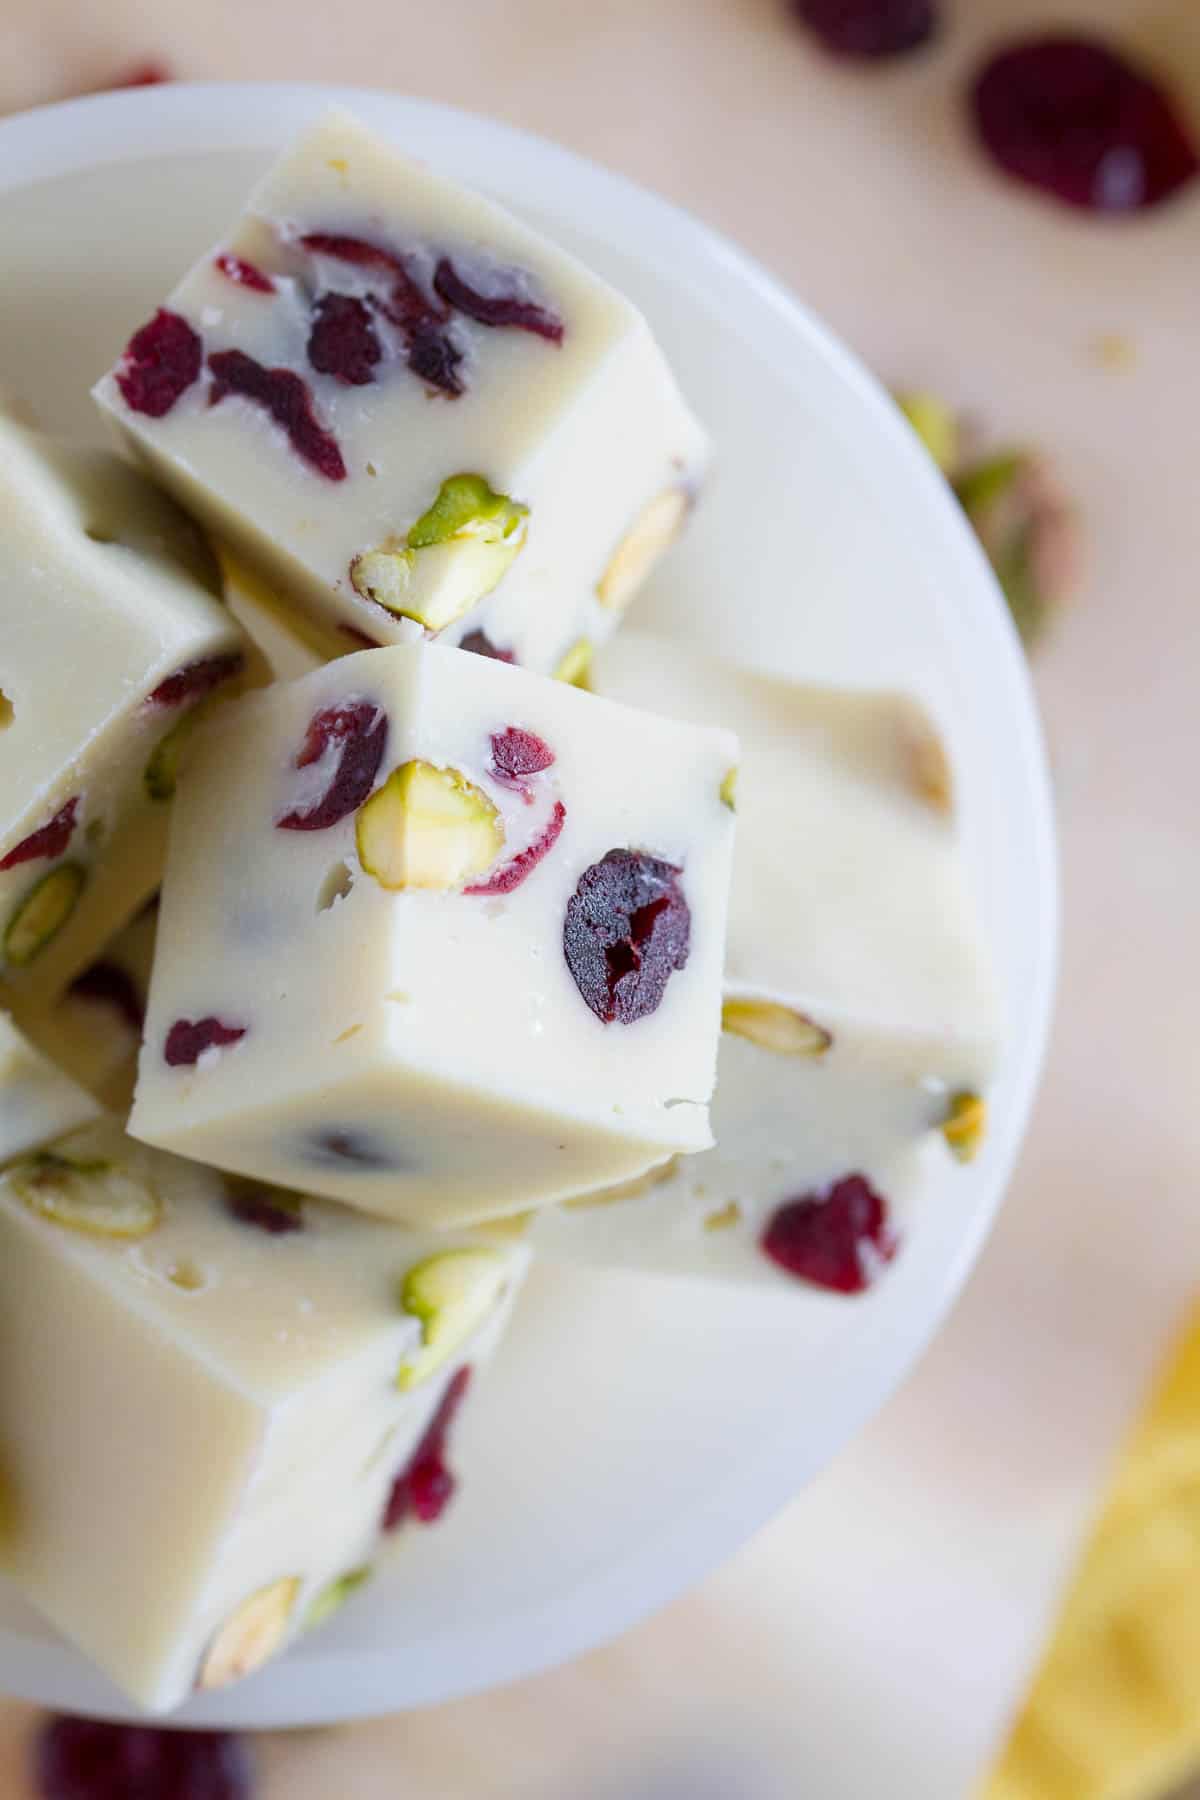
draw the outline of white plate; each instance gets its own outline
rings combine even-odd
[[[0,122],[0,389],[33,405],[47,425],[96,433],[86,389],[191,259],[232,219],[249,180],[326,99],[340,99],[409,149],[500,196],[578,251],[644,305],[719,446],[719,468],[690,534],[638,614],[648,626],[700,633],[707,645],[795,676],[904,683],[923,693],[945,725],[956,760],[971,868],[993,935],[1009,1009],[986,1154],[928,1194],[890,1276],[867,1298],[850,1302],[803,1291],[741,1294],[690,1283],[541,1271],[460,1441],[461,1497],[442,1527],[410,1538],[392,1570],[326,1630],[248,1683],[190,1705],[182,1719],[264,1726],[321,1722],[435,1702],[524,1675],[609,1639],[731,1554],[858,1430],[909,1368],[946,1312],[980,1247],[1017,1155],[1043,1055],[1052,995],[1057,923],[1052,826],[1046,770],[1025,665],[989,572],[946,490],[875,383],[822,326],[731,245],[659,200],[547,143],[448,109],[380,94],[285,86],[167,87],[98,97]],[[0,1595],[0,1688],[53,1705],[122,1714],[122,1699],[16,1600]]]

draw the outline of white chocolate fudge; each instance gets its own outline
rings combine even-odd
[[[4,1163],[97,1117],[100,1109],[90,1095],[37,1050],[5,1014],[0,1013],[0,1163]]]
[[[0,985],[16,1008],[54,998],[152,892],[161,876],[174,765],[191,709],[243,671],[242,636],[215,595],[215,570],[193,527],[140,473],[111,453],[63,448],[0,419],[0,739]]]
[[[22,1016],[35,1043],[54,1063],[97,1098],[107,1110],[126,1116],[132,1102],[157,930],[157,902],[153,900],[103,948],[98,959],[87,965],[53,1003]]]
[[[539,1251],[585,1260],[744,1279],[778,1279],[781,1268],[840,1291],[856,1291],[893,1255],[903,1219],[932,1160],[975,1152],[985,1123],[984,1089],[994,1058],[997,1012],[989,961],[966,884],[951,813],[949,768],[927,715],[905,697],[796,686],[718,665],[664,640],[628,632],[606,649],[594,676],[601,692],[685,718],[719,718],[739,731],[743,754],[729,794],[739,813],[718,1078],[712,1114],[716,1148],[673,1164],[624,1193],[593,1195],[540,1213],[530,1222],[529,1239]]]
[[[228,240],[205,254],[96,388],[96,396],[164,483],[288,597],[345,642],[402,643],[429,634],[552,673],[578,644],[606,638],[647,573],[683,524],[705,461],[705,442],[641,313],[606,283],[498,207],[408,159],[342,112],[330,112],[262,179]]]
[[[442,1224],[479,1219],[637,1175],[674,1153],[705,1148],[720,1021],[720,986],[734,821],[719,792],[738,751],[732,735],[647,716],[484,658],[420,644],[358,654],[225,708],[218,728],[202,732],[177,800],[131,1132],[164,1148],[397,1217]]]
[[[49,1619],[143,1707],[157,1712],[250,1673],[364,1579],[388,1529],[435,1518],[453,1486],[445,1439],[469,1376],[497,1341],[525,1268],[525,1252],[503,1245],[483,1257],[451,1239],[423,1237],[324,1203],[239,1181],[140,1147],[104,1121],[11,1168],[0,1182],[0,1400],[6,1523],[0,1564]]]

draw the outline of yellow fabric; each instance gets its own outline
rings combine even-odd
[[[1158,1800],[1200,1766],[1200,1315],[1197,1311],[1134,1431],[1070,1589],[1059,1623],[1004,1752],[978,1800]]]

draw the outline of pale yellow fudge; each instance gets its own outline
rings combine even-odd
[[[218,599],[212,561],[190,523],[134,469],[111,453],[64,448],[0,419],[0,894],[0,989],[17,1009],[53,999],[146,899],[160,880],[176,758],[191,710],[242,674],[242,636]]]
[[[204,254],[99,384],[95,396],[166,485],[340,644],[412,642],[426,634],[547,673],[610,633],[649,570],[683,525],[703,469],[707,446],[641,313],[602,279],[495,205],[413,161],[341,111],[328,112],[262,179],[228,238]]]
[[[998,1026],[990,959],[965,877],[952,811],[949,767],[928,716],[905,696],[799,686],[717,664],[672,643],[626,631],[600,657],[594,680],[602,693],[689,720],[719,718],[740,733],[742,763],[727,795],[738,816],[718,1079],[712,1114],[716,1146],[614,1196],[602,1194],[539,1213],[529,1224],[529,1240],[540,1250],[572,1258],[732,1278],[779,1280],[780,1266],[846,1292],[866,1285],[892,1255],[931,1160],[974,1155],[982,1139]]]
[[[8,1016],[0,1012],[0,1163],[6,1162],[99,1116],[100,1108],[85,1090],[61,1071],[18,1030]]]
[[[485,1218],[637,1175],[675,1153],[705,1148],[720,1025],[721,971],[735,818],[720,796],[738,749],[730,733],[661,720],[489,660],[426,645],[360,653],[224,708],[220,723],[200,735],[176,804],[131,1132],[167,1149],[395,1216],[442,1224]]]
[[[432,1521],[454,1485],[447,1439],[469,1375],[496,1343],[525,1270],[525,1253],[512,1245],[477,1251],[150,1152],[104,1121],[12,1166],[0,1181],[0,1422],[5,1509],[0,1565],[49,1619],[140,1705],[157,1712],[252,1672],[364,1580],[387,1532],[408,1521]]]

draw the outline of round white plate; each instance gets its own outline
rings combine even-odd
[[[348,103],[374,128],[544,225],[643,304],[718,446],[718,470],[687,538],[638,610],[639,623],[689,634],[738,658],[802,677],[909,684],[933,705],[955,754],[969,859],[1007,995],[1007,1035],[985,1155],[926,1196],[889,1277],[863,1300],[541,1269],[459,1440],[460,1499],[440,1528],[409,1537],[390,1571],[330,1626],[251,1681],[188,1706],[182,1720],[265,1726],[322,1722],[440,1701],[529,1673],[611,1638],[727,1557],[855,1433],[907,1371],[946,1312],[981,1245],[1016,1158],[1042,1060],[1052,996],[1057,924],[1052,822],[1045,764],[1024,662],[991,576],[947,491],[876,384],[819,323],[733,246],[649,194],[545,142],[438,106],[375,93],[250,85],[158,88],[91,98],[0,122],[0,391],[51,427],[97,435],[87,389],[188,264],[234,218],[249,181],[327,99]],[[0,1689],[79,1710],[128,1713],[122,1698],[13,1597],[0,1594]]]

